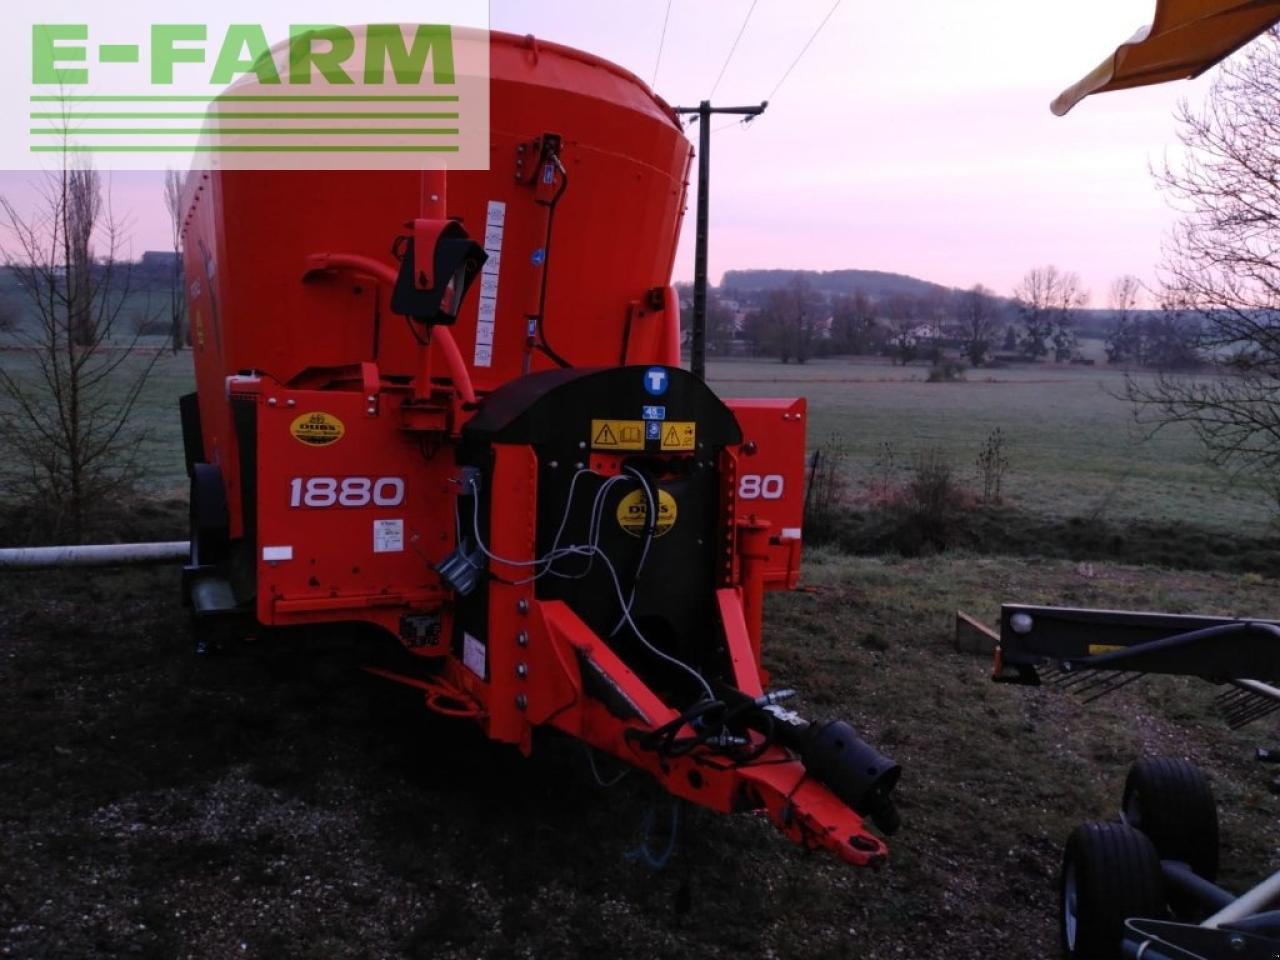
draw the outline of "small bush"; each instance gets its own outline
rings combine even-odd
[[[927,382],[931,383],[952,382],[963,380],[965,367],[962,363],[952,360],[939,360],[932,366],[927,377]]]
[[[170,321],[156,313],[147,311],[136,311],[131,318],[131,324],[133,333],[139,336],[158,336],[167,335],[170,331]]]
[[[1000,504],[1002,500],[1002,491],[1005,474],[1010,466],[1006,453],[1006,440],[1001,430],[998,426],[989,434],[979,452],[976,463],[982,487],[982,502],[989,504]]]
[[[810,457],[808,481],[805,500],[804,525],[812,542],[815,532],[820,540],[824,531],[829,530],[833,521],[848,505],[848,481],[844,470],[847,457],[847,447],[834,433],[825,444],[815,449]]]

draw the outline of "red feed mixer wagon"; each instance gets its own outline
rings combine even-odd
[[[184,575],[187,595],[204,629],[249,615],[265,628],[346,624],[372,626],[398,639],[404,651],[394,666],[369,668],[387,679],[421,690],[429,709],[474,720],[491,739],[530,751],[534,727],[554,728],[650,774],[671,794],[718,811],[762,811],[791,839],[861,865],[883,862],[887,849],[865,820],[889,834],[898,822],[889,796],[900,771],[841,721],[808,722],[780,704],[791,691],[768,691],[760,657],[762,603],[767,590],[795,588],[800,558],[806,410],[804,400],[723,400],[680,366],[678,302],[670,280],[692,151],[671,108],[632,74],[588,54],[528,38],[492,33],[490,170],[484,171],[194,171],[186,184],[183,241],[198,390],[181,404],[192,497],[192,557]]]

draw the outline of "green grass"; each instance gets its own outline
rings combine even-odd
[[[1137,520],[1192,524],[1226,532],[1265,526],[1275,506],[1253,487],[1228,485],[1221,474],[1205,464],[1199,443],[1187,429],[1168,429],[1151,438],[1134,424],[1130,406],[1118,397],[1124,374],[1105,367],[1023,367],[969,372],[966,380],[950,383],[927,383],[927,366],[898,367],[884,362],[835,358],[786,365],[770,360],[716,360],[708,365],[708,380],[721,397],[806,396],[810,406],[809,448],[837,439],[846,449],[849,480],[858,489],[873,479],[882,442],[893,445],[900,474],[909,467],[913,454],[935,447],[947,456],[970,486],[976,481],[976,455],[989,432],[1000,427],[1007,439],[1010,468],[1006,487],[1011,504],[1048,517],[1093,516],[1113,521]]]
[[[1058,519],[1085,516],[1117,523],[1132,521],[1192,525],[1219,532],[1265,532],[1274,506],[1254,487],[1227,485],[1222,475],[1203,462],[1201,447],[1189,431],[1169,429],[1149,438],[1133,425],[1129,405],[1117,397],[1123,375],[1106,367],[1027,367],[971,372],[963,382],[927,384],[927,368],[839,358],[813,361],[802,366],[761,360],[712,361],[708,370],[711,386],[723,396],[806,396],[810,402],[809,448],[837,439],[847,450],[846,467],[853,491],[863,490],[876,474],[881,443],[889,442],[895,450],[898,476],[904,475],[914,454],[936,447],[949,457],[967,486],[977,485],[975,458],[988,433],[999,426],[1007,438],[1010,468],[1006,484],[1010,504],[1027,513]],[[189,352],[160,356],[137,409],[138,424],[146,428],[147,490],[171,496],[186,487],[176,398],[195,387]],[[0,351],[4,370],[30,376],[33,358],[18,351]],[[0,455],[9,456],[0,437]]]
[[[160,496],[185,496],[187,485],[181,430],[177,404],[179,396],[194,390],[194,371],[189,350],[173,355],[166,349],[161,349],[133,412],[132,427],[144,433],[138,457],[145,468],[144,492]],[[5,372],[22,381],[34,383],[39,374],[35,355],[24,351],[0,350],[0,362]],[[150,358],[150,353],[129,359],[116,370],[122,390]],[[16,456],[5,437],[0,434],[0,456],[7,461]],[[0,397],[0,404],[7,403],[7,398]]]

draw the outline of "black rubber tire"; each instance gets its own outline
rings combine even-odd
[[[1219,828],[1216,803],[1207,778],[1199,768],[1186,760],[1154,757],[1138,761],[1131,767],[1125,783],[1122,806],[1125,822],[1146,834],[1162,859],[1184,861],[1202,878],[1216,880],[1219,867]]]
[[[1064,955],[1075,960],[1121,960],[1125,920],[1136,917],[1163,918],[1167,915],[1159,858],[1154,847],[1144,834],[1122,823],[1091,821],[1080,825],[1071,835],[1066,845],[1060,882],[1060,933]]]

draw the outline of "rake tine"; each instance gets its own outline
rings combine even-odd
[[[1105,687],[1110,684],[1117,682],[1117,678],[1124,675],[1117,672],[1105,672],[1099,671],[1092,676],[1089,681],[1078,685],[1071,692],[1076,695],[1080,695],[1099,687]]]
[[[1229,725],[1232,729],[1236,729],[1269,715],[1280,709],[1280,705],[1272,701],[1265,701],[1263,705],[1254,707],[1251,711],[1245,711],[1236,717],[1235,722],[1229,721]]]
[[[1095,670],[1087,670],[1076,673],[1070,674],[1068,679],[1058,685],[1065,690],[1080,684],[1089,682],[1099,675],[1099,671]]]
[[[1083,701],[1087,705],[1132,683],[1144,677],[1145,673],[1135,673],[1124,674],[1122,679],[1101,690]]]
[[[1261,698],[1253,697],[1242,699],[1237,699],[1232,702],[1218,705],[1220,711],[1224,717],[1232,717],[1250,712],[1259,704]]]
[[[1253,692],[1243,688],[1234,687],[1226,691],[1215,694],[1215,701],[1220,704],[1226,705],[1250,699],[1256,696]]]
[[[1249,717],[1272,706],[1271,702],[1263,698],[1256,698],[1248,702],[1238,704],[1224,714],[1231,725],[1238,725],[1247,721]]]

